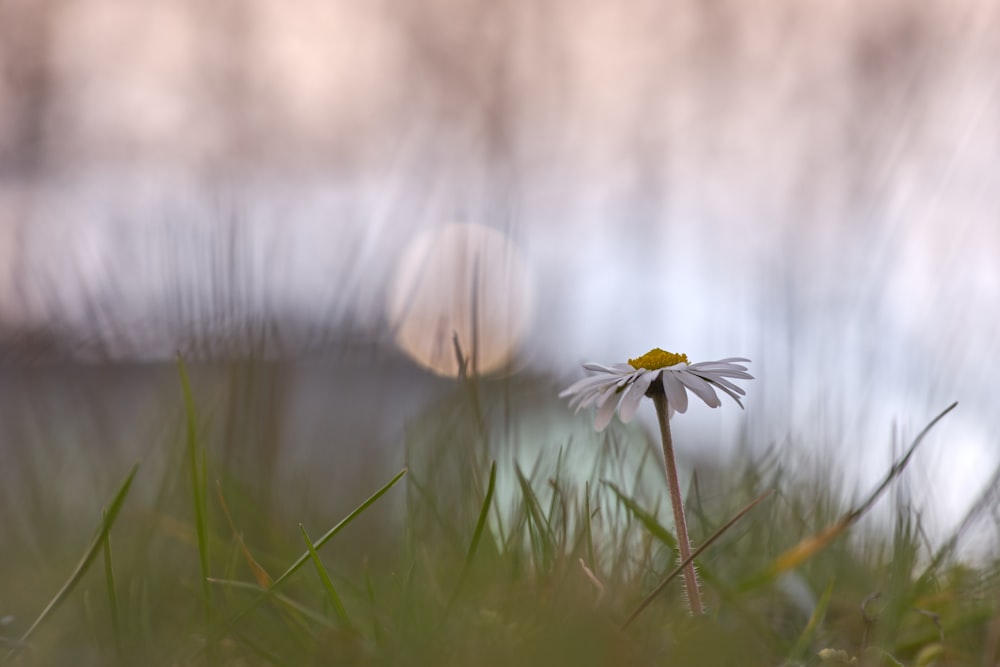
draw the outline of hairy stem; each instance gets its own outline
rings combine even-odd
[[[668,419],[668,409],[666,396],[661,386],[652,389],[649,393],[656,408],[661,434],[664,457],[664,463],[676,529],[681,562],[689,561],[691,549],[686,520],[678,479],[676,463]],[[689,607],[692,615],[702,615],[703,609],[698,580],[693,562],[689,562],[684,568],[683,573]]]

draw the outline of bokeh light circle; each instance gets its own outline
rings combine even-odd
[[[415,362],[442,376],[458,376],[460,368],[455,342],[456,338],[469,373],[488,374],[503,370],[508,366],[529,328],[533,304],[533,287],[529,265],[517,247],[499,230],[476,224],[449,224],[421,233],[404,249],[394,271],[387,293],[387,315],[397,343]]]

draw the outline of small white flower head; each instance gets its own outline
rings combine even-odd
[[[598,409],[594,428],[600,432],[609,424],[616,410],[623,422],[628,423],[634,416],[643,397],[661,391],[665,394],[671,412],[684,413],[688,406],[687,390],[691,391],[712,409],[722,404],[715,390],[720,390],[732,397],[742,409],[741,396],[745,396],[745,391],[729,380],[734,379],[753,379],[743,364],[750,361],[744,358],[731,358],[690,364],[686,354],[676,354],[656,348],[641,356],[630,360],[625,364],[614,364],[609,366],[593,363],[584,364],[584,368],[594,374],[575,383],[560,393],[560,398],[571,397],[570,406],[577,411],[593,405]]]

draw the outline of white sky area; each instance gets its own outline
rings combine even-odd
[[[24,12],[21,21],[48,38],[48,96],[42,133],[36,172],[0,176],[0,323],[112,337],[120,358],[170,357],[184,317],[226,331],[245,311],[313,314],[317,326],[378,327],[395,262],[422,231],[447,223],[472,222],[501,230],[524,253],[534,275],[533,324],[520,356],[568,382],[580,375],[579,361],[623,361],[658,345],[696,358],[752,357],[747,411],[693,407],[682,426],[730,441],[746,427],[764,444],[789,438],[842,450],[845,462],[855,461],[862,491],[886,471],[892,421],[911,436],[953,400],[961,405],[936,428],[914,465],[929,482],[928,505],[946,524],[967,507],[1000,460],[1000,418],[989,380],[1000,363],[1000,192],[996,179],[1000,154],[1000,9],[988,0],[854,3],[711,3],[610,2],[419,3],[420,11],[375,3],[305,2],[294,12],[264,0],[212,10],[165,1],[128,9],[115,1],[78,0],[49,15]],[[16,147],[22,113],[0,115],[0,147]],[[28,107],[18,88],[0,88],[0,105]],[[233,273],[216,274],[226,248],[239,250]],[[218,239],[222,228],[241,230],[229,246]]]

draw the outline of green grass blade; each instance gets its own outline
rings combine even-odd
[[[473,560],[477,552],[486,524],[494,496],[496,479],[496,461],[494,460],[491,465],[487,489],[472,537],[458,581],[445,609],[441,624],[446,621],[455,602],[459,595],[470,570]]]
[[[657,587],[645,597],[638,607],[626,620],[622,625],[620,629],[625,630],[665,587],[668,583],[681,573],[686,566],[705,551],[738,521],[765,499],[771,495],[773,491],[769,490],[759,496],[741,510],[714,533],[686,559],[679,563]]]
[[[333,537],[351,523],[389,490],[408,472],[405,467],[387,483],[362,503],[346,517],[329,530],[314,543],[314,548],[318,550]],[[278,587],[307,562],[311,558],[308,549],[287,569],[275,579],[271,589]]]
[[[299,527],[304,541],[306,545],[311,559],[316,569],[319,578],[330,602],[341,624],[348,629],[352,629],[353,625],[339,596],[307,532],[300,522]]]
[[[724,580],[703,563],[699,563],[699,575],[704,583],[709,586],[724,600],[732,605],[746,621],[755,627],[760,638],[775,647],[779,644],[779,640],[764,623],[760,623],[752,613],[743,609],[737,597]],[[610,489],[627,510],[640,521],[651,534],[674,552],[675,556],[679,559],[679,554],[674,536],[656,520],[655,516],[644,510],[634,499],[627,496],[613,483],[603,479],[603,484]],[[688,562],[684,561],[649,595],[645,598],[640,606],[625,623],[630,623],[651,600],[651,596],[659,592]],[[719,536],[729,527],[728,522],[699,548],[692,553],[691,560],[696,558]],[[769,494],[764,494],[735,516],[734,520],[738,520],[746,512]],[[618,549],[618,553],[628,553],[623,543]]]
[[[465,560],[463,567],[463,577],[468,571],[477,551],[484,531],[495,490],[497,463],[495,460],[491,462],[491,466],[486,495],[479,514],[472,538]]]
[[[318,551],[325,543],[350,524],[387,492],[408,472],[404,467],[400,472],[363,502],[348,515],[326,533],[318,540],[313,543],[314,549]],[[258,586],[253,587],[262,593],[253,602],[230,619],[226,625],[227,628],[254,609],[261,601],[273,593],[275,589],[281,585],[299,569],[311,558],[309,549],[272,582],[271,588],[264,589]]]
[[[596,554],[593,541],[593,533],[592,522],[593,514],[591,509],[590,490],[590,484],[588,480],[585,484],[584,511],[583,523],[585,532],[586,550],[588,561],[587,563],[593,572],[597,572]]]
[[[651,514],[643,509],[634,499],[626,495],[617,485],[604,479],[603,484],[612,491],[620,502],[624,504],[630,513],[641,522],[648,531],[661,542],[674,551],[678,551],[676,538]]]
[[[186,414],[186,449],[191,487],[201,579],[201,594],[206,637],[211,636],[212,618],[211,598],[212,594],[208,579],[210,575],[210,565],[208,548],[207,527],[206,453],[201,446],[198,438],[195,406],[187,371],[182,357],[178,356],[178,369]]]
[[[445,535],[452,541],[459,542],[459,535],[455,528],[449,520],[444,517],[439,508],[437,502],[438,498],[433,492],[422,484],[415,474],[411,474],[408,478],[408,484],[415,492],[419,497],[425,507],[429,508],[432,517]]]
[[[295,611],[303,617],[323,627],[332,629],[334,626],[329,619],[322,614],[307,607],[289,597],[261,587],[256,583],[233,580],[219,579],[210,577],[208,580],[210,584],[224,586],[232,589],[258,593],[262,597],[266,596],[272,597],[290,610]]]
[[[253,555],[243,539],[242,535],[239,531],[231,514],[223,493],[221,483],[217,481],[216,485],[218,501],[225,517],[230,527],[234,539],[239,550],[257,582],[261,586],[265,588],[270,587],[272,583],[272,579],[266,570]]]
[[[366,559],[364,566],[365,587],[369,603],[370,610],[372,617],[372,635],[376,645],[382,645],[382,633],[381,626],[378,619],[374,583],[371,577],[371,573]]]
[[[89,569],[100,550],[104,547],[107,536],[118,515],[127,495],[139,466],[137,462],[133,466],[103,514],[102,522],[97,533],[70,576],[55,595],[21,637],[15,647],[4,658],[2,662],[9,660],[20,650],[27,645],[27,641],[44,621],[51,615],[70,594]]]
[[[104,559],[105,580],[107,588],[112,627],[115,643],[116,654],[120,662],[124,660],[124,654],[118,600],[116,585],[114,576],[110,536],[110,532],[105,532],[102,547]],[[102,521],[107,522],[107,511],[102,512]]]
[[[536,540],[535,545],[541,552],[541,571],[548,572],[553,559],[553,552],[555,540],[547,519],[542,511],[540,503],[529,482],[518,465],[514,467],[525,503],[526,515],[529,521],[529,533]],[[530,531],[532,523],[536,531]]]
[[[818,629],[824,618],[832,597],[835,582],[831,579],[812,612],[806,625],[788,656],[789,662],[793,663],[803,658],[811,645]]]

